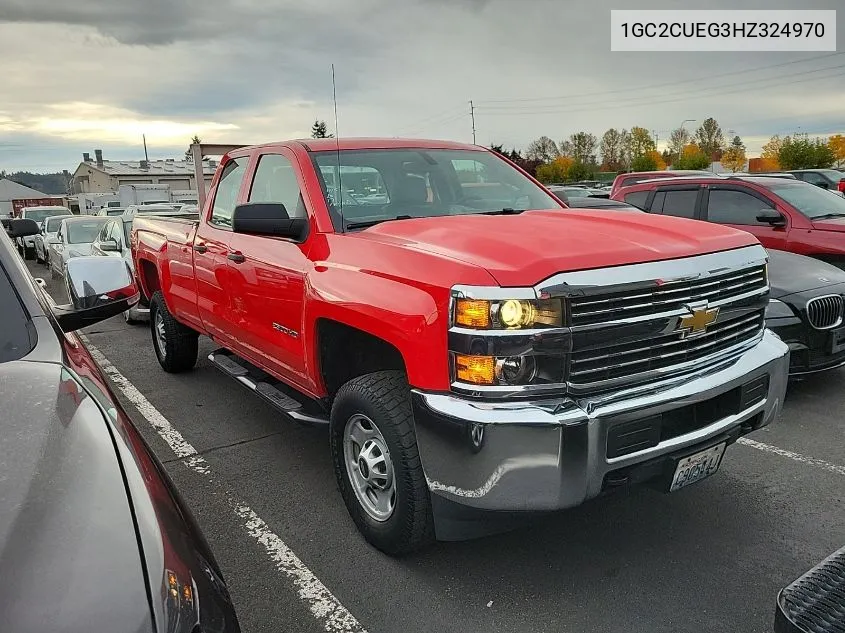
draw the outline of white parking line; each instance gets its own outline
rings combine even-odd
[[[794,461],[817,467],[832,473],[845,476],[845,466],[838,465],[819,459],[810,457],[774,446],[755,441],[747,438],[739,438],[737,443],[762,451],[774,454],[794,460]]]
[[[248,505],[244,504],[232,492],[225,490],[225,496],[235,515],[240,519],[245,532],[263,547],[278,570],[291,580],[300,598],[307,606],[312,615],[328,633],[366,633],[365,629],[357,620],[291,550]],[[210,466],[196,450],[143,395],[86,337],[82,336],[90,352],[103,371],[164,440],[187,467],[212,481]]]

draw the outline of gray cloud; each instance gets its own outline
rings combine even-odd
[[[614,0],[317,0],[307,2],[243,0],[81,0],[59,4],[51,0],[0,0],[0,56],[10,61],[4,69],[4,100],[0,105],[0,142],[55,144],[57,153],[69,151],[52,136],[10,138],[22,132],[3,128],[3,115],[27,125],[53,102],[82,102],[120,108],[141,119],[164,119],[189,125],[204,121],[237,124],[239,131],[214,132],[215,140],[256,140],[306,134],[314,117],[332,120],[330,64],[336,63],[342,132],[346,134],[412,134],[471,140],[468,100],[476,102],[478,141],[522,146],[543,133],[558,139],[581,129],[600,134],[609,127],[645,126],[662,136],[685,119],[712,116],[741,135],[763,135],[791,129],[798,125],[845,129],[832,105],[845,99],[845,76],[822,72],[797,85],[778,78],[787,73],[845,63],[845,57],[719,79],[718,74],[814,56],[760,53],[619,54],[609,52],[609,11],[621,4]],[[796,0],[712,0],[707,8],[796,8]],[[839,41],[845,41],[845,17],[840,0],[818,0],[813,8],[839,8]],[[640,0],[640,8],[689,8],[682,0]],[[534,110],[517,101],[495,104],[491,102],[541,97],[554,107]],[[654,89],[643,87],[692,79],[701,81]],[[0,147],[0,166],[9,165],[8,153]],[[766,78],[745,91],[742,82]],[[722,87],[732,83],[741,84],[732,94]],[[39,148],[27,164],[49,152]]]

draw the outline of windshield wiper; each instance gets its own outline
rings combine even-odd
[[[482,212],[481,214],[486,215],[515,215],[520,214],[527,209],[517,209],[506,207],[500,210]]]
[[[366,228],[374,226],[384,222],[396,220],[412,219],[414,216],[406,215],[400,215],[393,217],[383,218],[375,220],[359,222],[352,222],[345,225],[345,229]]]
[[[845,217],[845,213],[828,213],[823,215],[815,216],[811,219],[815,220],[819,220],[836,218],[841,217]]]

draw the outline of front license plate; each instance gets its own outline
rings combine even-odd
[[[673,492],[687,486],[695,483],[711,475],[717,471],[720,465],[722,457],[726,448],[726,442],[682,459],[678,462],[669,491]]]
[[[831,332],[831,353],[836,354],[844,350],[845,350],[845,328],[840,328]]]

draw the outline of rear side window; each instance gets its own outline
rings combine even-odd
[[[644,190],[642,191],[638,191],[627,194],[624,198],[625,202],[631,205],[641,209],[645,209],[646,201],[650,192],[649,190]]]
[[[708,212],[707,216],[709,221],[719,223],[741,225],[760,225],[756,218],[763,209],[771,209],[772,205],[746,192],[735,190],[714,189],[709,192]]]
[[[260,157],[249,195],[249,202],[267,202],[282,203],[285,207],[289,217],[294,218],[306,217],[306,213],[299,185],[293,165],[286,157],[278,154],[267,154]]]
[[[665,194],[662,206],[662,214],[679,217],[690,218],[695,218],[695,210],[698,193],[698,189],[693,190],[671,190],[658,193],[655,197],[655,203],[658,202],[657,198],[659,194]]]
[[[210,222],[219,226],[231,227],[233,214],[241,184],[243,180],[248,161],[246,157],[240,157],[232,160],[226,165],[216,188]]]

